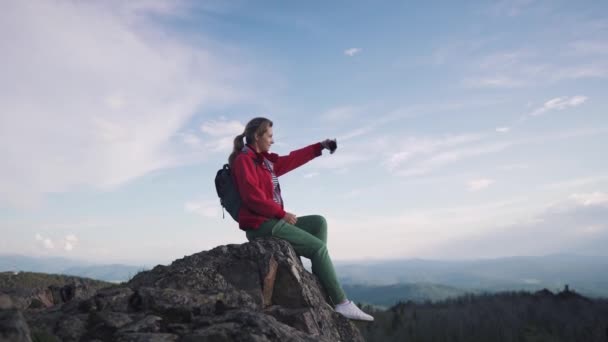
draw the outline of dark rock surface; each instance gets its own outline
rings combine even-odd
[[[130,282],[102,289],[88,299],[73,299],[63,304],[45,309],[24,311],[33,339],[71,341],[336,341],[364,341],[354,324],[333,311],[316,277],[305,270],[289,243],[275,239],[262,239],[240,245],[227,245],[179,259],[168,266],[160,265],[149,271],[138,273]],[[23,327],[23,339],[14,341],[29,341],[27,325],[13,324]],[[6,309],[1,312],[15,312],[20,315],[19,311]]]

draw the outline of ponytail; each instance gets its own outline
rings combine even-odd
[[[233,145],[233,150],[228,159],[228,163],[231,168],[234,161],[245,145],[244,143],[251,144],[255,141],[255,136],[259,137],[263,135],[269,127],[274,126],[271,120],[262,117],[258,117],[249,121],[245,128],[245,130],[242,134],[238,135],[234,138]],[[243,142],[243,138],[245,138],[245,142]]]
[[[243,138],[245,137],[245,133],[238,135],[234,138],[233,146],[233,150],[229,157],[228,162],[231,167],[238,154],[243,148],[245,144],[244,145]]]

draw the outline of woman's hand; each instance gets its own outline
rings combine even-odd
[[[288,223],[292,225],[295,225],[297,221],[297,219],[296,215],[288,212],[287,211],[283,219]]]
[[[333,154],[337,148],[337,143],[336,139],[326,139],[320,142],[323,148],[329,150],[331,155],[332,154]]]

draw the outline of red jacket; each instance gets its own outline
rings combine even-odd
[[[263,162],[264,158],[271,162],[276,176],[279,177],[321,155],[322,147],[320,142],[291,152],[286,156],[282,156],[272,153],[257,153],[250,145],[248,150],[237,155],[231,168],[234,179],[242,200],[238,218],[240,228],[244,230],[256,229],[265,221],[271,218],[282,219],[286,213],[281,205],[273,201],[273,192],[274,188],[271,173]]]

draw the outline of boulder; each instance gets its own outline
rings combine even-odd
[[[34,339],[39,334],[51,335],[63,341],[290,341],[363,341],[362,336],[354,324],[334,311],[316,277],[306,270],[288,242],[272,238],[266,238],[239,245],[226,245],[178,259],[168,266],[160,265],[151,270],[139,273],[128,282],[99,290],[95,295],[87,299],[72,298],[62,305],[43,310],[25,310]],[[72,292],[60,293],[62,300],[70,297]]]

